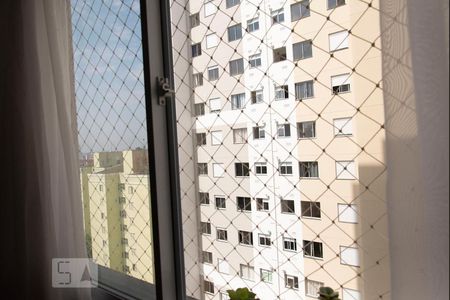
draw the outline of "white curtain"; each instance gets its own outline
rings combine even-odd
[[[2,0],[0,4],[1,61],[0,68],[0,123],[0,156],[2,161],[1,216],[2,231],[1,294],[11,299],[90,299],[90,290],[52,289],[52,258],[77,258],[86,257],[83,226],[78,164],[71,32],[70,11],[70,0]]]
[[[381,0],[381,13],[383,57],[383,79],[386,113],[388,184],[388,205],[392,276],[391,299],[438,300],[448,299],[449,237],[449,129],[448,10],[448,0]]]

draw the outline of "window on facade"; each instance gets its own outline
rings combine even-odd
[[[201,55],[202,53],[201,47],[201,43],[196,43],[198,44],[193,44],[191,47],[192,53],[192,57],[196,57]]]
[[[285,175],[283,176],[289,175],[293,175],[293,163],[291,162],[281,162],[279,168],[280,175]]]
[[[339,51],[337,50],[347,49],[349,46],[349,35],[348,31],[344,30],[346,31],[341,31],[329,34],[329,44],[330,52]]]
[[[196,27],[200,25],[200,20],[199,13],[195,13],[190,16],[190,22],[191,28],[192,28]]]
[[[273,50],[273,61],[274,63],[284,61],[287,59],[286,48],[287,47],[282,47]]]
[[[217,196],[216,195],[215,200],[216,209],[226,209],[226,198],[223,196]]]
[[[350,74],[342,74],[340,75],[332,76],[331,78],[332,90],[334,94],[346,93],[351,91],[350,86]]]
[[[247,143],[247,128],[240,128],[238,129],[233,129],[233,140],[234,144],[243,144]]]
[[[200,225],[201,229],[201,233],[205,235],[210,235],[211,233],[211,223],[209,222],[201,222]]]
[[[298,137],[300,139],[315,138],[316,136],[316,122],[314,121],[310,121],[306,122],[303,122],[297,123],[297,127]]]
[[[249,67],[251,68],[255,68],[261,66],[262,63],[261,58],[261,54],[256,54],[249,57]]]
[[[242,29],[241,24],[238,24],[228,27],[227,32],[228,30],[228,41],[230,42],[238,40],[242,38]]]
[[[221,145],[223,142],[223,132],[221,131],[212,131],[211,134],[211,139],[212,145]]]
[[[211,66],[213,67],[208,67],[208,80],[210,81],[214,81],[219,79],[219,70],[218,66]]]
[[[208,175],[208,164],[206,163],[198,163],[198,174],[201,175]]]
[[[220,292],[220,300],[231,300],[231,298],[229,296],[228,292],[224,291],[222,292]]]
[[[231,76],[239,75],[244,73],[244,62],[242,58],[234,60],[233,60],[229,62],[229,72]]]
[[[201,73],[195,73],[197,74],[193,74],[193,86],[195,87],[202,86],[203,84],[203,74]]]
[[[211,294],[215,294],[215,292],[214,283],[210,281],[206,280],[204,280],[204,291],[207,293]]]
[[[265,137],[265,131],[263,127],[261,127],[257,126],[259,127],[254,127],[253,130],[253,137],[255,140],[260,139],[264,139]]]
[[[333,120],[334,132],[335,136],[351,136],[353,133],[352,118],[338,118],[340,119],[335,119]]]
[[[259,235],[259,245],[261,246],[270,247],[271,245],[271,239],[270,235],[260,234]]]
[[[361,292],[356,290],[345,288],[343,290],[342,297],[343,295],[343,300],[363,300]]]
[[[273,281],[273,272],[269,270],[261,269],[260,272],[260,278],[262,282],[268,283],[272,283]]]
[[[289,90],[288,85],[284,85],[280,86],[276,86],[275,89],[275,100],[284,100],[289,98]]]
[[[305,281],[305,292],[307,296],[317,298],[319,295],[319,291],[321,287],[324,287],[324,283],[307,279]]]
[[[206,35],[205,39],[206,43],[206,47],[207,49],[217,47],[218,43],[219,45],[219,40],[218,36],[214,33],[208,35]]]
[[[339,223],[340,222],[357,224],[358,222],[358,214],[359,216],[358,210],[358,206],[354,204],[338,204]]]
[[[210,264],[214,263],[213,262],[213,254],[212,252],[204,251],[202,253],[203,259],[203,263]]]
[[[224,166],[224,164],[218,163],[213,163],[213,175],[215,178],[219,178],[224,176],[225,171]]]
[[[303,18],[308,17],[310,16],[309,1],[310,0],[305,0],[307,1],[302,1],[291,5],[291,20],[292,22],[297,21]]]
[[[195,112],[195,116],[201,116],[205,115],[205,104],[203,103],[198,103],[194,105],[195,107],[194,106]]]
[[[217,236],[217,240],[222,241],[228,241],[228,233],[226,229],[217,229],[216,232]]]
[[[244,231],[240,231],[238,232],[239,244],[246,245],[253,245],[253,234],[252,232]]]
[[[317,178],[319,177],[319,173],[318,162],[299,162],[299,166],[300,178]]]
[[[209,100],[210,108],[210,112],[212,113],[216,112],[220,112],[222,108],[221,98],[213,98]]]
[[[255,163],[255,174],[258,175],[267,175],[267,171],[268,171],[267,167],[267,163]]]
[[[241,94],[237,94],[231,95],[231,99],[232,109],[234,110],[239,109],[243,109],[245,106],[245,93],[239,93]]]
[[[319,202],[306,201],[302,201],[301,204],[301,213],[302,217],[309,218],[321,218],[321,203]]]
[[[218,272],[224,274],[229,274],[230,272],[229,268],[230,269],[228,261],[224,259],[218,259],[218,264],[217,268]]]
[[[232,7],[240,4],[240,0],[226,0],[226,8],[230,8]]]
[[[289,123],[285,123],[287,124],[278,124],[277,127],[277,131],[278,137],[290,137],[291,135],[291,128]]]
[[[252,211],[251,202],[251,198],[247,197],[240,197],[240,196],[236,198],[237,205],[237,209],[240,211]]]
[[[212,1],[213,0],[206,0],[204,4],[204,11],[205,17],[211,16],[217,12],[218,8]]]
[[[203,205],[209,205],[210,203],[209,193],[201,192],[199,194],[200,204]]]
[[[206,137],[206,133],[197,133],[196,136],[196,140],[197,146],[202,146],[207,144]]]
[[[305,240],[303,242],[303,246],[304,256],[308,257],[317,258],[323,258],[323,245],[321,242],[317,242]]]
[[[328,0],[328,9],[333,9],[337,7],[342,6],[346,4],[345,0]]]
[[[312,41],[310,40],[306,40],[308,41],[305,41],[293,44],[293,60],[296,61],[305,59],[310,58],[313,56],[312,51]]]
[[[341,246],[340,249],[340,254],[341,264],[346,265],[357,267],[360,267],[360,263],[359,250],[358,248]]]
[[[299,280],[297,276],[294,276],[286,274],[285,277],[285,284],[286,288],[293,289],[298,289],[299,287]]]
[[[260,211],[269,211],[270,206],[269,205],[269,199],[265,198],[256,198],[257,210]]]
[[[258,18],[254,18],[247,21],[247,30],[249,33],[252,32],[259,30],[259,20]]]
[[[284,250],[289,251],[297,251],[297,243],[296,239],[290,238],[283,238],[283,246]]]
[[[356,166],[354,161],[336,161],[336,178],[342,180],[352,180],[357,179],[356,172]]]
[[[284,10],[283,9],[280,9],[272,11],[271,15],[272,19],[272,24],[283,23],[285,20],[284,14]]]
[[[235,173],[236,177],[246,177],[250,176],[250,170],[249,163],[235,163]]]
[[[314,82],[311,80],[307,81],[301,82],[295,84],[295,94],[296,100],[301,100],[310,98],[314,97]]]
[[[281,202],[281,212],[284,213],[294,214],[295,212],[295,201],[293,200],[286,200],[282,199]]]
[[[251,92],[251,103],[254,104],[262,103],[264,101],[263,94],[263,90],[256,90]]]
[[[241,264],[240,267],[240,277],[244,279],[254,281],[255,277],[255,271],[253,266],[245,265]]]

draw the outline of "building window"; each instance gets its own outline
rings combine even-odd
[[[334,132],[335,136],[351,136],[353,133],[352,118],[338,118],[340,119],[335,119],[333,120]]]
[[[265,131],[263,127],[257,126],[259,127],[254,127],[253,130],[253,138],[256,140],[260,139],[264,139],[265,137]]]
[[[301,100],[310,98],[314,97],[314,84],[312,80],[307,81],[301,82],[295,84],[295,96],[296,100]]]
[[[301,178],[317,178],[319,177],[319,173],[318,162],[299,162],[300,179]]]
[[[240,277],[247,280],[254,281],[255,277],[255,274],[254,267],[247,265],[240,264]]]
[[[337,172],[336,178],[340,180],[352,180],[357,179],[356,172],[356,166],[354,161],[336,161],[336,174]]]
[[[295,201],[293,200],[281,200],[281,212],[284,213],[294,214],[295,212]]]
[[[261,246],[270,247],[271,245],[271,239],[270,235],[260,234],[259,235],[259,245]]]
[[[298,138],[301,139],[315,138],[316,136],[316,122],[314,121],[306,121],[308,122],[303,122],[297,123]]]
[[[293,289],[298,289],[299,287],[299,281],[297,276],[293,276],[286,274],[285,275],[285,284],[286,288]]]
[[[252,211],[251,202],[251,198],[247,197],[238,197],[236,198],[237,206],[238,211]]]
[[[198,174],[201,175],[208,175],[208,164],[206,163],[198,163]]]
[[[239,94],[231,95],[231,99],[232,109],[234,110],[239,109],[243,109],[245,106],[245,93],[241,93]]]
[[[246,245],[253,245],[253,233],[251,232],[243,231],[239,231],[238,234],[239,240],[239,244]]]
[[[337,7],[342,6],[346,4],[345,0],[328,0],[328,9],[333,9]]]
[[[224,196],[217,196],[216,195],[215,200],[216,209],[226,209],[226,200]]]
[[[283,244],[284,250],[288,251],[292,251],[296,252],[297,250],[297,243],[296,239],[290,238],[283,238]]]
[[[260,67],[262,63],[261,58],[261,54],[256,54],[249,57],[249,67],[252,68]]]
[[[341,264],[343,265],[347,265],[356,267],[360,267],[359,249],[357,248],[340,246],[340,256]]]
[[[302,217],[309,218],[315,218],[320,219],[321,217],[321,204],[320,202],[302,201],[301,204],[301,213]]]
[[[257,210],[260,211],[269,211],[269,199],[265,198],[256,198]]]
[[[339,222],[357,224],[358,222],[358,214],[359,216],[358,210],[358,206],[353,204],[338,204],[338,206]]]
[[[350,74],[342,74],[340,75],[332,76],[331,78],[332,90],[334,94],[346,93],[351,91],[350,86]]]
[[[204,289],[206,293],[213,294],[215,293],[214,283],[210,281],[204,280]]]
[[[198,44],[193,44],[191,47],[192,53],[192,57],[196,57],[201,55],[202,53],[201,47],[201,43],[196,43]]]
[[[198,103],[199,104],[195,104],[194,108],[195,110],[195,114],[198,118],[198,116],[202,116],[205,115],[205,104],[203,103]]]
[[[226,8],[230,8],[232,7],[240,4],[240,0],[226,0]]]
[[[190,16],[190,20],[191,28],[192,28],[196,27],[200,25],[200,20],[199,13],[195,13]]]
[[[228,292],[220,292],[220,300],[231,300],[231,298],[229,296]]]
[[[128,194],[134,194],[134,189],[131,185],[129,188],[128,186]]]
[[[249,163],[235,163],[235,173],[236,177],[246,177],[250,176],[250,172]]]
[[[228,41],[230,42],[238,40],[242,38],[242,29],[241,24],[238,24],[228,27]]]
[[[197,146],[202,146],[207,144],[206,137],[206,133],[198,133],[197,132],[196,137]]]
[[[211,1],[213,0],[206,0],[204,4],[204,11],[205,17],[207,17],[216,13],[218,9],[218,7]]]
[[[360,291],[344,288],[343,291],[343,300],[363,300],[362,295]]]
[[[286,176],[287,175],[293,175],[293,163],[291,162],[281,162],[279,168],[280,175]]]
[[[245,73],[244,72],[244,62],[242,58],[234,60],[233,60],[229,62],[230,75],[233,76],[241,74]]]
[[[218,43],[219,45],[219,40],[218,36],[214,33],[212,34],[206,35],[205,39],[206,43],[206,47],[207,49],[217,47]]]
[[[286,51],[286,47],[282,47],[273,50],[273,61],[274,63],[284,61],[287,59]]]
[[[209,100],[210,106],[210,112],[212,113],[216,112],[220,112],[222,108],[221,99],[219,98],[213,98]]]
[[[285,123],[287,124],[278,124],[277,127],[277,131],[278,137],[290,137],[291,135],[291,128],[289,123]]]
[[[213,253],[205,251],[204,250],[202,254],[203,258],[203,263],[210,264],[214,263],[213,262]]]
[[[99,191],[103,191],[103,185],[98,185],[98,187]]]
[[[222,145],[223,143],[223,135],[222,131],[212,131],[211,134],[211,139],[212,145],[216,146],[218,145]]]
[[[240,128],[238,129],[233,129],[233,140],[234,144],[243,144],[247,143],[247,128]]]
[[[209,193],[200,192],[199,194],[200,204],[203,205],[209,205],[210,203]]]
[[[218,259],[218,265],[217,269],[219,273],[225,274],[229,274],[229,262],[224,259]]]
[[[201,228],[201,233],[205,235],[211,235],[211,223],[209,222],[201,222],[200,226]]]
[[[338,32],[330,34],[329,35],[329,46],[330,52],[339,51],[337,50],[347,49],[349,46],[349,35],[348,31],[343,31]]]
[[[217,236],[217,240],[222,241],[228,241],[228,234],[226,229],[217,229],[216,232]]]
[[[293,44],[293,60],[296,61],[305,59],[313,57],[312,52],[312,41],[310,40],[306,40],[308,41],[305,41]]]
[[[323,244],[320,242],[316,242],[305,240],[303,242],[303,246],[304,256],[308,257],[317,258],[323,258]]]
[[[269,270],[261,269],[260,272],[260,277],[262,282],[268,283],[272,283],[273,281],[273,272]]]
[[[311,16],[310,15],[309,0],[305,0],[307,1],[302,1],[291,5],[291,20],[292,22],[297,21],[303,18]]]
[[[275,100],[284,100],[289,98],[289,90],[288,85],[285,85],[281,86],[276,86],[275,89]]]
[[[195,87],[202,86],[203,84],[203,74],[201,73],[195,73],[197,74],[193,74],[193,86]]]
[[[251,103],[254,104],[262,103],[264,101],[263,96],[263,90],[256,90],[251,92]]]
[[[225,172],[224,165],[225,164],[217,163],[213,163],[213,177],[218,178],[219,178],[223,177]]]
[[[253,32],[259,30],[259,20],[258,18],[254,18],[247,21],[247,31],[249,32]]]
[[[284,11],[283,9],[280,9],[272,11],[271,15],[272,19],[272,24],[283,23],[285,19],[284,16]]]
[[[255,174],[258,175],[267,175],[268,170],[267,169],[267,163],[255,163]]]
[[[208,79],[209,81],[213,81],[218,80],[219,76],[219,70],[218,66],[211,66],[213,67],[208,67]]]
[[[317,298],[319,295],[319,291],[321,287],[324,287],[324,283],[307,279],[305,281],[305,291],[306,295],[310,297]]]

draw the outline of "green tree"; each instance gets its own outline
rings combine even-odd
[[[256,300],[256,294],[255,294],[246,288],[240,288],[235,291],[233,290],[229,290],[227,291],[229,296],[231,300]]]
[[[327,287],[321,287],[319,290],[319,300],[340,300],[339,297],[339,293],[335,291],[331,288]]]

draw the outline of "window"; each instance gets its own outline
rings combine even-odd
[[[305,59],[313,57],[312,52],[312,41],[310,40],[306,40],[308,41],[305,41],[293,44],[293,60],[296,61]]]
[[[226,8],[230,8],[239,4],[240,4],[240,0],[226,0]]]
[[[199,13],[195,13],[190,16],[190,20],[191,28],[192,28],[196,27],[200,25],[200,20]]]
[[[260,211],[269,211],[270,206],[269,205],[269,199],[265,198],[256,198],[257,210]]]
[[[275,100],[284,100],[289,98],[289,90],[288,85],[285,85],[281,86],[276,86],[275,89]]]
[[[210,106],[210,111],[211,113],[216,112],[220,112],[222,108],[222,106],[220,98],[213,98],[209,100]]]
[[[195,73],[197,74],[193,74],[193,86],[195,87],[202,86],[203,84],[203,74],[201,73]]]
[[[340,246],[340,254],[341,264],[346,265],[358,267],[360,266],[359,249],[357,248]]]
[[[300,176],[300,178],[318,178],[319,176],[318,162],[299,162]]]
[[[134,189],[131,185],[129,188],[128,186],[128,194],[134,194]]]
[[[360,291],[344,288],[343,291],[343,300],[362,300],[362,296]]]
[[[242,265],[241,263],[240,268],[240,274],[241,278],[248,280],[254,281],[255,277],[255,274],[254,267],[247,265]]]
[[[218,80],[219,76],[219,70],[218,66],[211,66],[213,67],[208,67],[208,79],[209,81],[213,81]]]
[[[296,239],[290,238],[283,238],[283,244],[284,250],[289,251],[297,251],[297,243]]]
[[[216,209],[226,209],[226,200],[224,196],[217,196],[216,195],[215,200]]]
[[[216,233],[217,235],[217,240],[222,241],[228,241],[228,237],[227,230],[225,229],[217,229]]]
[[[295,213],[295,204],[294,200],[281,200],[281,212],[283,213],[287,213],[291,214]]]
[[[285,123],[287,124],[278,124],[277,127],[277,131],[278,137],[290,137],[291,135],[291,128],[289,123]]]
[[[319,295],[319,291],[321,287],[324,287],[324,283],[316,281],[306,279],[305,282],[305,291],[306,295],[310,297],[317,298]]]
[[[253,245],[253,233],[251,232],[243,231],[239,231],[238,234],[239,239],[239,243],[243,245]]]
[[[203,259],[203,263],[212,264],[213,262],[213,253],[205,251],[202,252]]]
[[[256,90],[251,92],[251,103],[254,104],[262,103],[264,101],[263,96],[263,90]]]
[[[229,296],[228,292],[220,292],[220,300],[231,300]]]
[[[336,161],[336,170],[337,176],[336,174],[337,179],[344,180],[350,180],[357,179],[355,162],[353,161]]]
[[[261,66],[262,62],[261,61],[261,54],[256,54],[249,57],[249,67],[251,68],[255,68]]]
[[[240,211],[252,211],[251,202],[251,198],[247,197],[237,197],[236,199],[237,205],[237,209]]]
[[[280,175],[286,176],[287,175],[293,175],[293,166],[292,162],[282,162],[279,167],[280,169],[279,168]]]
[[[261,246],[270,247],[271,245],[271,239],[270,235],[260,234],[259,235],[259,245]]]
[[[305,0],[307,1],[302,1],[291,5],[291,20],[292,22],[297,21],[305,17],[309,17],[310,15],[309,2],[309,0]]]
[[[198,163],[198,174],[201,175],[208,175],[208,164],[206,163]]]
[[[350,74],[340,74],[342,75],[332,76],[331,78],[332,90],[334,94],[338,94],[343,93],[350,92]]]
[[[259,30],[259,20],[258,18],[254,18],[247,21],[247,31],[249,32],[253,32]]]
[[[260,272],[260,277],[262,282],[268,283],[272,283],[273,281],[273,272],[269,270],[261,269]]]
[[[236,177],[246,177],[250,176],[250,172],[249,163],[235,163],[235,173]]]
[[[284,18],[284,11],[283,9],[280,9],[272,11],[271,15],[272,19],[272,24],[283,23],[285,19]]]
[[[273,50],[273,61],[274,63],[284,61],[287,59],[286,51],[286,47],[282,47]]]
[[[212,34],[206,35],[205,39],[206,41],[206,47],[207,49],[215,47],[219,44],[219,40],[218,36],[214,33]]]
[[[295,94],[296,100],[300,100],[314,97],[314,84],[312,80],[310,80],[308,81],[300,82],[295,84]]]
[[[339,221],[345,223],[350,223],[357,224],[358,222],[358,206],[353,204],[338,204],[338,207]]]
[[[337,7],[345,5],[345,0],[328,0],[328,9],[333,9]]]
[[[301,213],[302,217],[309,218],[321,218],[321,204],[320,202],[302,201],[301,204]]]
[[[301,139],[315,138],[316,136],[316,122],[314,121],[306,121],[308,122],[303,122],[297,123],[298,134],[298,138]]]
[[[233,60],[229,62],[230,74],[232,76],[233,76],[245,73],[244,72],[244,62],[242,58],[234,60]]]
[[[351,136],[353,133],[352,118],[338,118],[340,119],[335,119],[333,120],[334,132],[335,136]]]
[[[260,139],[264,139],[265,137],[265,131],[263,127],[254,127],[253,130],[253,137],[255,140]]]
[[[228,41],[230,42],[235,41],[242,38],[242,29],[241,24],[238,24],[228,27]]]
[[[223,142],[223,135],[222,131],[212,131],[211,134],[211,139],[212,145],[221,145]]]
[[[224,259],[218,259],[218,269],[217,267],[218,272],[222,273],[223,274],[229,274],[229,263]]]
[[[211,235],[211,223],[209,222],[201,222],[200,226],[201,228],[201,233],[205,235]]]
[[[203,205],[209,205],[210,203],[209,193],[200,192],[199,194],[200,204]]]
[[[214,283],[210,281],[204,280],[204,290],[206,293],[213,294],[215,293]]]
[[[196,136],[197,146],[202,146],[207,144],[206,137],[206,133],[197,133]]]
[[[247,143],[247,128],[240,128],[238,129],[233,129],[233,140],[234,144],[243,144]]]
[[[241,93],[239,94],[231,95],[231,99],[232,109],[234,110],[239,109],[243,109],[245,106],[245,93]]]
[[[347,49],[349,46],[349,35],[348,31],[342,31],[330,34],[329,35],[329,46],[330,52],[339,51],[337,50]]]
[[[224,173],[225,173],[224,164],[218,163],[213,163],[213,175],[216,179],[217,178],[223,177]]]
[[[323,258],[323,244],[320,242],[316,242],[305,240],[304,239],[303,244],[304,256],[308,257],[317,258]]]
[[[103,185],[99,185],[98,187],[99,191],[103,191]]]
[[[204,7],[204,11],[205,17],[207,17],[216,13],[218,9],[218,7],[210,0],[209,1],[205,1]]]
[[[299,281],[297,276],[293,276],[285,274],[285,284],[286,288],[293,289],[298,289],[299,287]]]
[[[267,175],[267,163],[255,163],[255,174],[258,175]]]
[[[203,103],[202,103],[195,104],[195,108],[194,106],[195,112],[196,117],[201,116],[205,115],[205,104]]]
[[[193,44],[191,47],[192,53],[192,57],[196,57],[201,55],[202,53],[201,47],[201,43],[196,43],[198,44]]]

